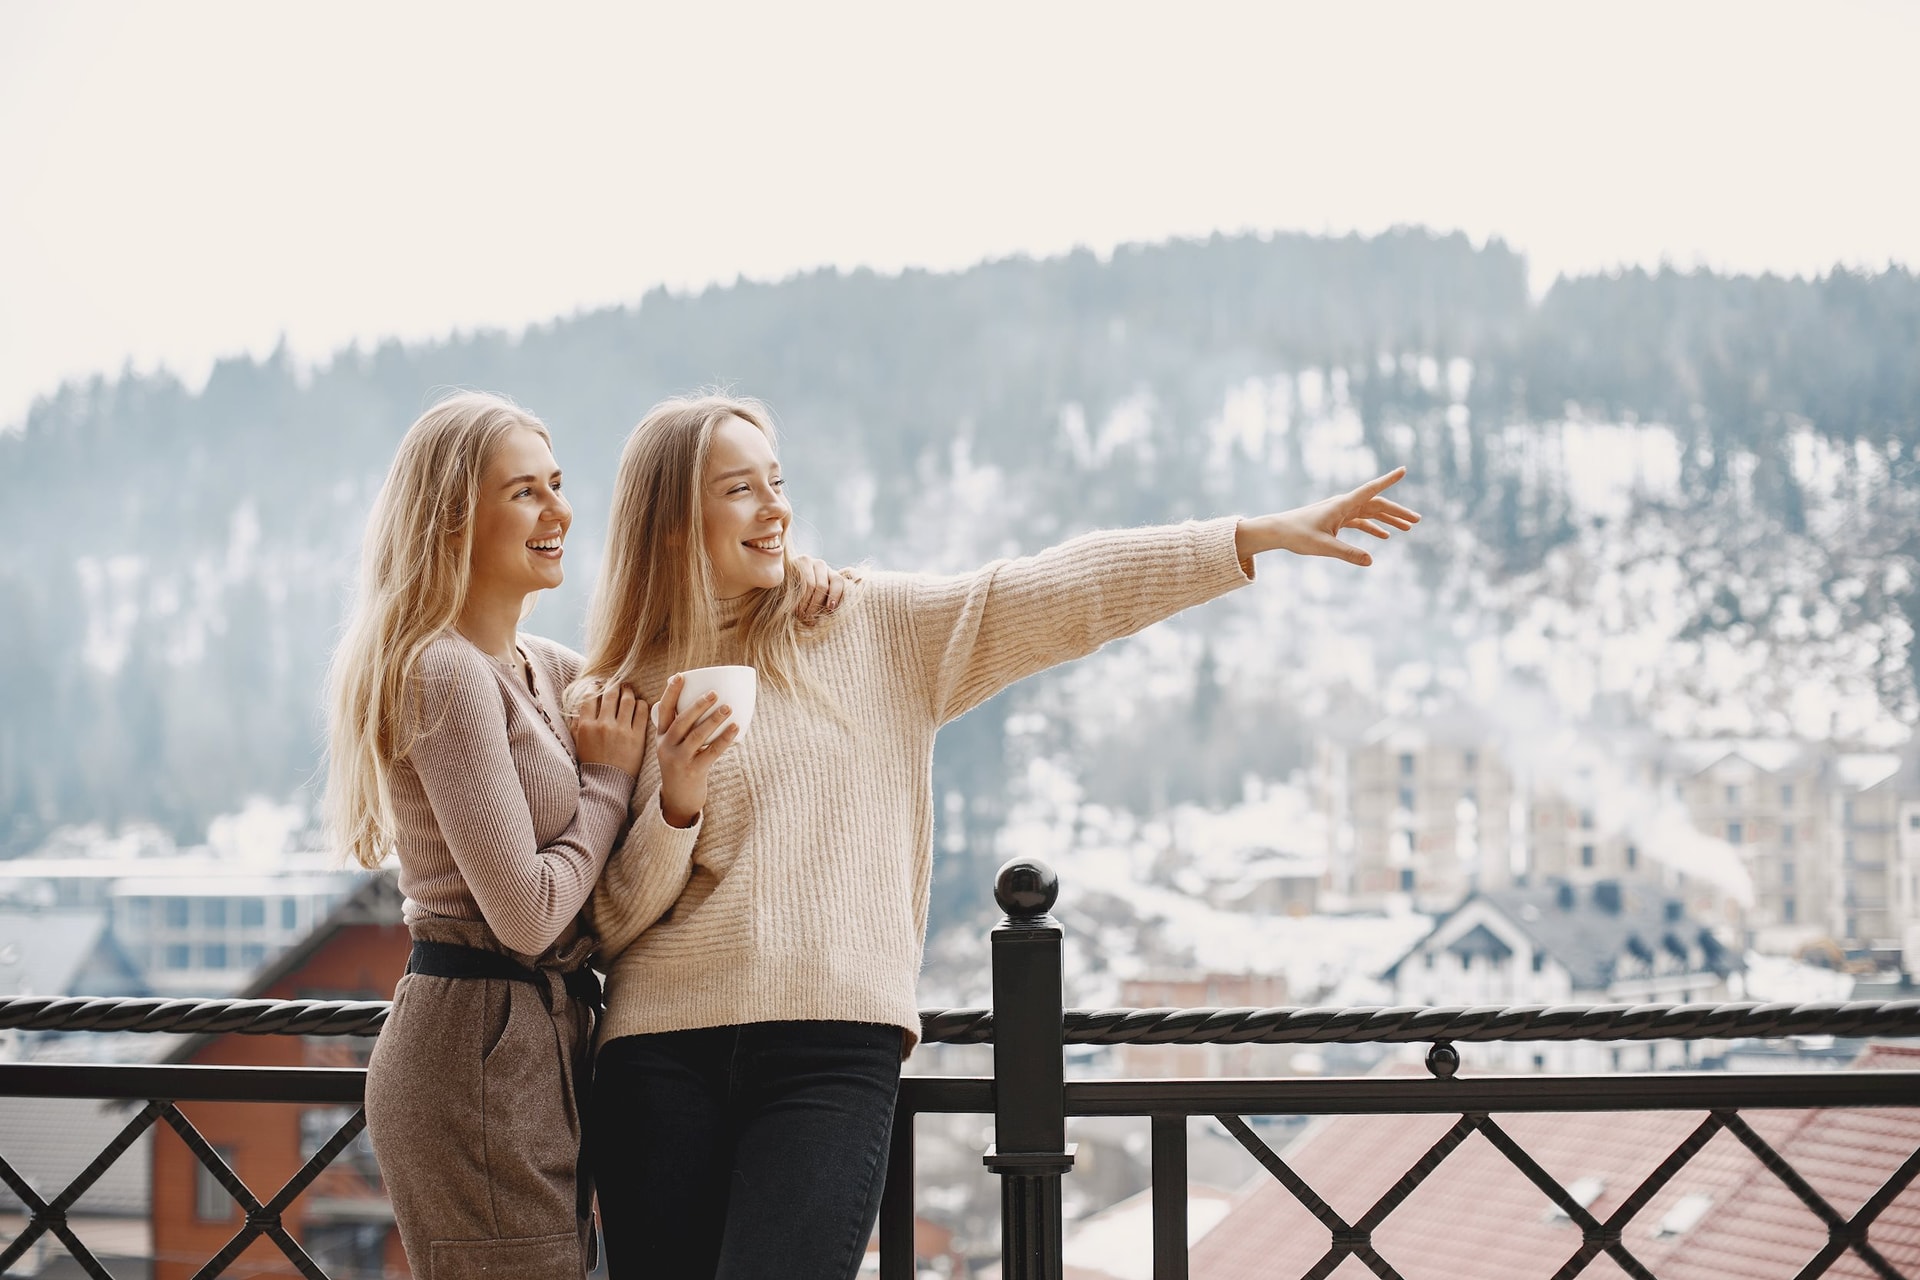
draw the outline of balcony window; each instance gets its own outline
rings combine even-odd
[[[214,928],[224,928],[227,922],[227,900],[219,898],[205,899],[202,904],[202,920],[206,926]]]
[[[1740,797],[1740,786],[1731,784],[1725,786],[1724,791],[1725,804],[1732,805],[1739,803]]]
[[[182,971],[192,968],[192,947],[182,944],[173,944],[165,947],[165,967],[170,970]]]
[[[1579,825],[1582,830],[1592,830],[1594,827],[1594,816],[1591,810],[1583,808],[1580,812],[1579,817]]]
[[[1402,892],[1412,892],[1415,886],[1414,871],[1412,867],[1404,867],[1399,870],[1399,887]]]
[[[202,949],[202,962],[204,968],[215,970],[224,969],[228,966],[228,947],[223,943],[206,944]]]
[[[1795,884],[1796,864],[1790,860],[1781,862],[1781,884],[1789,886]]]
[[[1580,863],[1583,868],[1591,868],[1595,865],[1596,853],[1595,845],[1590,844],[1583,844],[1580,848]]]
[[[282,900],[281,907],[281,926],[283,930],[291,931],[297,928],[298,918],[298,903],[291,898]]]
[[[182,898],[170,898],[165,900],[164,913],[165,924],[170,928],[185,929],[189,923],[189,900]]]
[[[1624,851],[1626,867],[1630,870],[1638,868],[1638,854],[1637,845],[1627,844]]]
[[[1796,899],[1792,896],[1788,896],[1783,899],[1782,908],[1782,919],[1784,923],[1792,924],[1796,922],[1797,916],[1797,906]]]
[[[1787,823],[1782,826],[1781,841],[1783,847],[1794,847],[1796,840],[1796,826],[1792,823]]]
[[[1414,792],[1412,788],[1407,786],[1401,786],[1398,791],[1398,807],[1405,810],[1412,810],[1414,806]]]
[[[1738,845],[1743,844],[1743,825],[1738,822],[1727,823],[1726,832],[1726,839],[1729,844]]]
[[[241,967],[251,972],[261,967],[266,962],[266,949],[262,944],[244,944],[240,949],[240,959]]]
[[[1781,808],[1792,808],[1794,801],[1794,789],[1792,785],[1782,785],[1779,791]]]
[[[241,899],[239,906],[240,924],[244,927],[264,927],[266,911],[264,899],[256,898]]]
[[[1402,777],[1411,777],[1415,770],[1415,756],[1411,753],[1400,753],[1398,761],[1399,772]]]

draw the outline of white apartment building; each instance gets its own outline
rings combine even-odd
[[[1600,881],[1584,886],[1557,879],[1548,883],[1475,892],[1446,916],[1384,973],[1398,1005],[1568,1005],[1725,1002],[1743,992],[1743,962],[1710,929],[1688,915],[1683,902],[1647,884]],[[1680,1067],[1699,1061],[1698,1044],[1667,1041],[1605,1043],[1512,1041],[1471,1047],[1479,1065],[1508,1070],[1594,1071]]]
[[[250,976],[308,933],[367,873],[343,868],[330,853],[290,853],[268,860],[237,858],[202,848],[189,850],[28,857],[0,863],[0,901],[45,908],[89,907],[104,911],[118,948],[141,970],[152,995],[223,997],[243,987]]]

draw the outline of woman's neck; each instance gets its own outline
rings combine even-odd
[[[456,628],[468,639],[488,654],[503,661],[515,661],[517,627],[525,602],[524,597],[489,597],[476,594],[470,595],[456,622]]]

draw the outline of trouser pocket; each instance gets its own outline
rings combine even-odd
[[[580,1280],[584,1272],[578,1234],[571,1232],[556,1235],[511,1239],[481,1240],[436,1240],[430,1244],[431,1272],[429,1280]]]

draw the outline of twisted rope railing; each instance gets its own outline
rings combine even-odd
[[[1652,1005],[1067,1010],[1064,1041],[1079,1044],[1184,1044],[1393,1043],[1441,1041],[1696,1040],[1814,1035],[1920,1037],[1920,1000],[1843,1002]],[[273,1034],[327,1036],[377,1035],[390,1006],[384,1001],[321,1001],[17,998],[0,1001],[0,1030]],[[921,1010],[923,1040],[932,1043],[990,1043],[993,1038],[993,1011],[981,1009]]]
[[[1433,1041],[1676,1040],[1755,1038],[1803,1035],[1920,1037],[1920,1001],[1651,1005],[1214,1009],[1069,1011],[1066,1016],[1066,1041],[1097,1044],[1396,1043]]]
[[[149,998],[31,998],[0,999],[0,1030],[123,1032],[166,1032],[190,1034],[228,1033],[339,1036],[376,1036],[391,1006],[385,1001],[313,1001],[157,999]]]

